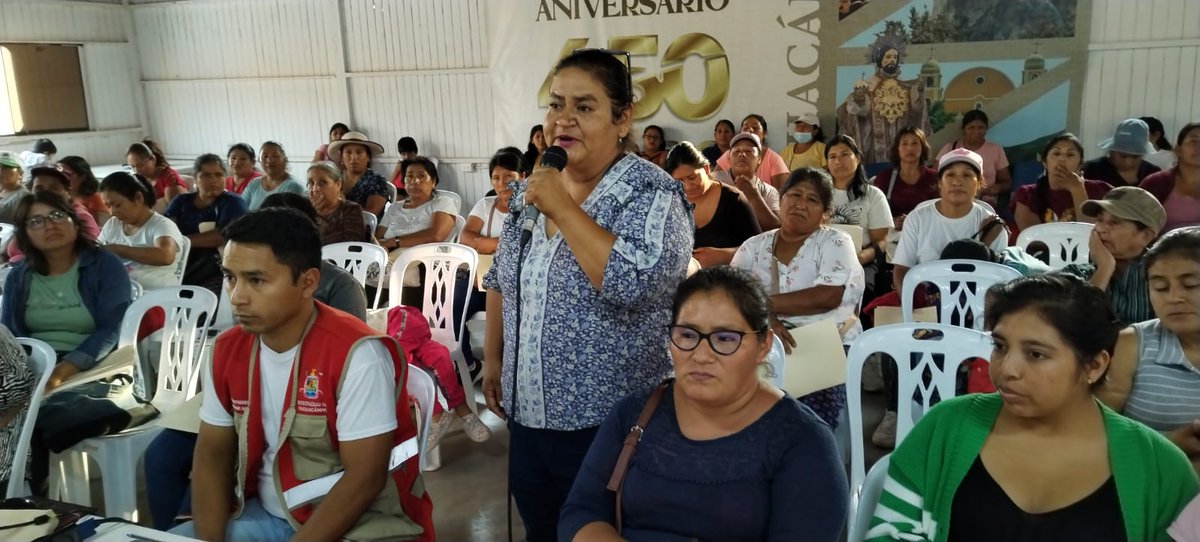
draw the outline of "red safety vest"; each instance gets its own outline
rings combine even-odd
[[[391,354],[396,376],[396,414],[398,427],[393,434],[393,447],[416,438],[417,430],[410,413],[410,399],[406,390],[407,366],[398,344],[392,338],[380,335],[356,318],[317,302],[315,315],[302,339],[298,358],[289,381],[280,428],[280,446],[274,462],[275,488],[258,488],[257,483],[266,447],[261,421],[260,373],[258,369],[258,337],[237,326],[221,334],[216,341],[212,366],[214,390],[225,409],[233,415],[238,436],[237,489],[237,516],[241,513],[245,500],[265,491],[275,491],[281,503],[286,501],[285,492],[303,483],[343,470],[338,453],[337,422],[337,403],[343,370],[355,346],[365,340],[381,340]],[[433,541],[432,504],[421,480],[418,457],[414,455],[390,473],[391,481],[353,527],[342,536],[348,540],[388,539]],[[290,508],[288,521],[297,529],[312,516],[319,501]]]

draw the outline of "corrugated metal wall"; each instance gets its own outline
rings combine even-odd
[[[1084,92],[1080,132],[1089,157],[1101,154],[1094,145],[1110,136],[1118,121],[1131,117],[1154,116],[1163,121],[1173,144],[1178,131],[1186,121],[1200,120],[1200,2],[1192,0],[1144,0],[1136,2],[1121,0],[1094,0],[1092,30],[1089,49],[1087,81]]]
[[[141,116],[141,89],[138,83],[137,61],[129,38],[130,16],[127,8],[109,3],[69,2],[58,0],[3,0],[0,6],[0,42],[20,42],[82,44],[81,64],[92,131],[49,135],[0,137],[0,149],[27,150],[32,140],[38,137],[51,137],[59,149],[59,155],[78,154],[97,165],[123,163],[123,152],[129,143],[142,137]]]

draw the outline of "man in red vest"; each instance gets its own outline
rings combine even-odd
[[[192,479],[193,521],[172,531],[212,542],[234,541],[433,540],[432,505],[421,481],[416,448],[416,427],[409,414],[409,398],[405,387],[407,366],[395,340],[377,334],[356,318],[312,299],[320,277],[321,246],[317,230],[310,220],[292,209],[267,209],[251,213],[228,225],[223,232],[226,242],[222,263],[234,316],[239,325],[217,337],[211,373],[206,376]]]

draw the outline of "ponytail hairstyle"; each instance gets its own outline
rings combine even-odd
[[[132,202],[137,200],[139,195],[146,206],[152,209],[158,199],[153,188],[147,179],[140,175],[124,171],[118,171],[107,176],[100,184],[100,190],[119,194]]]
[[[160,170],[169,167],[169,163],[159,145],[149,137],[139,142],[131,144],[127,150],[126,155],[132,154],[141,158],[153,158],[155,162],[155,167]]]

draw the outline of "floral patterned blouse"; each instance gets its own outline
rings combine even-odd
[[[511,392],[504,392],[504,407],[513,420],[527,427],[560,430],[575,430],[599,426],[618,399],[653,387],[672,372],[666,332],[675,289],[684,278],[693,245],[693,220],[680,185],[654,164],[628,154],[614,164],[581,206],[598,225],[617,236],[599,290],[590,283],[560,231],[548,239],[545,234],[545,216],[539,217],[530,246],[519,252],[521,209],[513,208],[505,221],[494,263],[484,278],[484,286],[503,295],[504,346],[502,380],[503,390],[512,390],[517,359],[517,408],[513,408]],[[520,279],[520,302],[517,298],[517,260],[524,259]],[[522,202],[523,187],[517,185],[511,202]],[[516,325],[520,309],[520,330]]]
[[[386,199],[390,199],[390,192],[387,187],[387,180],[379,173],[371,169],[367,169],[366,171],[351,190],[345,196],[346,200],[357,204],[361,207],[365,208],[369,197],[374,196],[381,196]]]

